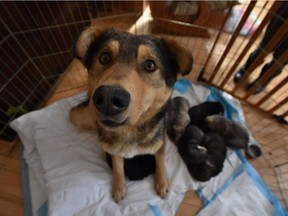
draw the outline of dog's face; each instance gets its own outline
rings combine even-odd
[[[187,74],[191,71],[192,63],[191,53],[172,41],[148,36],[138,36],[123,32],[109,31],[100,31],[93,27],[90,27],[81,34],[76,45],[76,55],[83,63],[87,67],[89,74],[89,93],[90,97],[89,105],[95,119],[99,125],[107,129],[114,130],[127,126],[133,126],[144,122],[152,117],[165,105],[171,94],[173,85],[177,78],[178,72],[183,75]]]

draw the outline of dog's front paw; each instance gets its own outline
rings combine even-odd
[[[112,193],[112,196],[115,202],[118,203],[125,197],[126,193],[126,189],[125,185],[114,185]]]
[[[155,190],[158,195],[162,198],[165,198],[168,192],[169,186],[168,180],[167,177],[157,178],[156,176],[155,183]]]

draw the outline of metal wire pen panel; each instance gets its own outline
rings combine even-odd
[[[231,94],[242,101],[248,114],[248,122],[254,134],[263,144],[267,160],[276,174],[287,181],[287,141],[288,137],[287,126],[277,125],[281,130],[267,128],[268,122],[276,122],[272,117],[282,123],[287,124],[288,109],[288,99],[287,95],[288,87],[288,55],[287,51],[288,41],[287,1],[252,1],[248,0],[208,1],[145,1],[44,1],[22,2],[14,1],[0,2],[0,64],[0,140],[12,141],[16,135],[9,127],[9,123],[18,116],[50,103],[60,98],[68,96],[87,88],[87,71],[79,61],[74,59],[73,48],[79,34],[84,28],[90,25],[94,25],[102,29],[115,28],[137,34],[152,34],[172,38],[191,50],[194,60],[192,73],[186,77],[195,82],[200,81],[214,86]],[[287,194],[287,183],[276,188]],[[255,113],[261,113],[261,119],[248,112],[251,106]],[[279,195],[287,206],[288,198],[283,193]],[[279,163],[275,158],[274,149],[278,148],[276,156],[282,159]],[[277,140],[268,141],[268,136],[277,137]]]
[[[71,50],[79,32],[90,23],[86,3],[84,2],[1,2],[0,10],[1,18],[1,50],[0,109],[0,131],[1,139],[13,139],[14,135],[7,125],[11,120],[20,115],[36,108],[43,102],[57,80],[64,70],[70,63],[73,57]]]
[[[284,94],[288,89],[286,84],[287,82],[287,43],[287,14],[283,11],[287,10],[287,3],[279,2],[263,2],[251,1],[240,5],[241,9],[241,14],[232,25],[233,31],[227,32],[231,26],[231,16],[235,18],[236,10],[239,6],[234,2],[230,2],[224,11],[218,11],[214,12],[208,9],[205,1],[199,3],[199,7],[202,12],[196,16],[181,16],[171,12],[171,10],[164,2],[152,1],[151,6],[152,14],[155,21],[153,24],[156,33],[161,32],[172,34],[176,37],[182,36],[186,37],[180,41],[191,49],[194,55],[196,68],[194,68],[193,75],[198,76],[198,80],[203,80],[219,88],[228,92],[251,105],[271,114],[287,116],[287,95]],[[243,76],[239,83],[234,83],[233,78],[236,72],[242,69]],[[257,49],[258,54],[253,57],[253,63],[245,64],[250,53]],[[255,100],[254,94],[259,92],[259,87],[267,87],[263,93],[257,95],[257,99]],[[274,56],[271,63],[265,66],[264,61],[268,62],[272,55]],[[247,86],[249,80],[255,80],[254,85]],[[264,68],[258,77],[260,65]],[[196,36],[210,39],[195,39]],[[194,36],[193,40],[184,36]],[[258,17],[251,21],[251,16]],[[256,101],[261,98],[263,98],[260,103]],[[282,74],[276,78],[276,74]],[[267,25],[270,26],[266,32]],[[268,35],[261,40],[264,35]],[[206,54],[203,50],[207,50]]]
[[[142,4],[123,4],[108,2],[66,2],[1,2],[0,8],[1,20],[1,36],[0,40],[1,58],[0,99],[0,139],[12,140],[16,135],[9,129],[8,124],[11,120],[26,112],[30,111],[38,107],[45,102],[46,98],[54,89],[56,83],[73,60],[73,46],[79,34],[84,28],[90,24],[93,17],[100,17],[115,16],[115,9],[116,7],[119,15],[130,12],[134,14],[134,10],[138,5],[138,13],[142,11]],[[70,81],[65,88],[72,88],[79,85],[84,85],[86,81],[81,75],[80,71],[85,69],[78,66],[78,72],[69,77]]]

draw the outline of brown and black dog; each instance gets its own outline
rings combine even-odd
[[[89,101],[71,110],[70,115],[72,122],[82,130],[97,130],[99,135],[99,142],[103,150],[112,156],[113,174],[114,179],[112,193],[113,198],[117,203],[125,196],[126,192],[124,166],[124,159],[144,154],[150,154],[155,155],[156,162],[155,177],[155,189],[158,195],[164,198],[168,191],[168,182],[165,165],[165,119],[173,86],[179,74],[186,75],[191,71],[193,61],[190,52],[171,40],[144,35],[138,36],[125,32],[118,32],[114,30],[103,31],[90,27],[82,32],[76,44],[76,55],[88,70],[89,94]]]

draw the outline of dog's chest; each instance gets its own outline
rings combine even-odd
[[[152,127],[153,128],[137,131],[132,131],[134,132],[128,131],[124,131],[121,135],[117,134],[110,133],[110,137],[108,132],[99,137],[99,141],[101,146],[104,151],[112,155],[117,155],[126,158],[130,158],[142,154],[154,154],[160,149],[163,144],[164,136],[164,125],[162,121]]]
[[[112,155],[116,155],[120,156],[124,158],[131,158],[137,155],[148,154],[154,154],[160,149],[163,144],[163,142],[159,141],[156,143],[155,143],[152,145],[147,144],[147,145],[140,144],[140,145],[136,143],[131,145],[128,145],[124,143],[115,143],[111,144],[105,143],[100,143],[104,151],[107,152]]]

